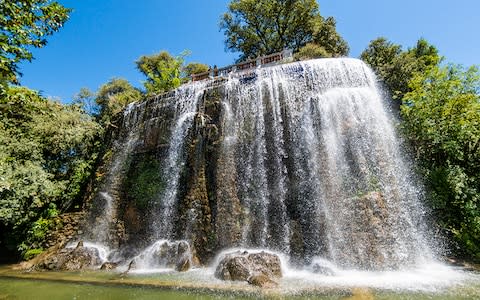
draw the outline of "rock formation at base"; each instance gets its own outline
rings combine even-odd
[[[281,262],[279,257],[275,254],[264,252],[265,251],[250,253],[247,251],[236,251],[238,252],[229,253],[224,255],[217,266],[215,272],[215,277],[223,280],[240,281],[245,281],[253,285],[264,287],[272,287],[278,285],[274,280],[282,277]]]

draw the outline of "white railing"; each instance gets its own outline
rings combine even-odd
[[[219,68],[215,67],[206,72],[191,75],[191,81],[197,81],[219,77],[224,77],[233,72],[243,71],[246,70],[262,66],[271,65],[285,60],[293,57],[293,53],[291,49],[286,49],[281,52],[276,53],[260,57],[250,60],[218,69]]]

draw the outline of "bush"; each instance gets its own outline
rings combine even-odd
[[[324,47],[318,45],[316,44],[310,43],[304,46],[305,47],[300,48],[298,52],[294,54],[294,59],[297,60],[305,60],[319,58],[327,58],[332,56],[326,51]]]
[[[465,255],[480,261],[480,94],[480,75],[477,68],[464,69],[456,66],[450,66],[442,68],[435,67],[422,74],[417,74],[410,83],[411,92],[407,93],[403,99],[402,114],[404,121],[402,125],[406,136],[414,148],[421,171],[426,179],[429,200],[440,226],[460,247],[457,255]]]
[[[38,249],[32,249],[28,250],[24,253],[23,258],[24,260],[28,260],[32,259],[38,255],[44,252],[44,250],[40,248]]]

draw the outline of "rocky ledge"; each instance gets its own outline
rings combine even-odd
[[[18,268],[25,270],[46,270],[69,271],[73,271],[91,269],[97,268],[102,262],[98,249],[84,246],[82,241],[79,241],[76,247],[64,247],[64,243],[63,243],[51,248],[29,261],[19,264]]]

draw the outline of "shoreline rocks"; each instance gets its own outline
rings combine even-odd
[[[41,259],[35,266],[36,269],[51,270],[72,271],[92,269],[102,263],[98,249],[84,246],[82,241],[80,241],[75,248],[63,248]]]
[[[217,266],[215,272],[215,277],[223,280],[238,281],[245,281],[253,285],[265,288],[277,287],[278,283],[274,280],[282,278],[281,262],[278,255],[270,253],[264,251],[251,253],[247,251],[237,251],[231,253],[225,254]]]

